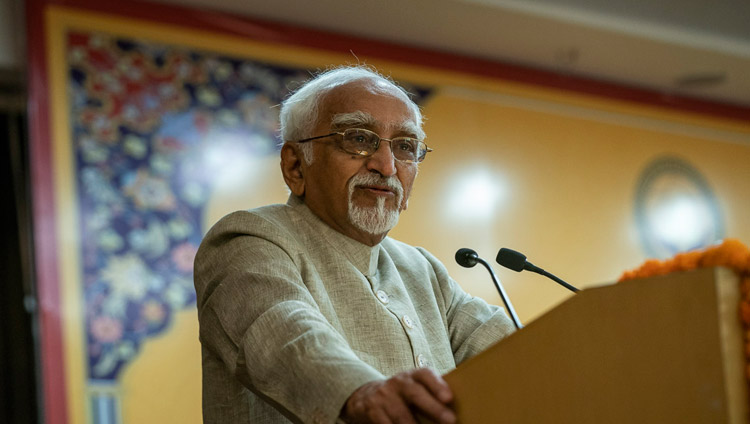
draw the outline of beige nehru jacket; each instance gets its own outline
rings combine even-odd
[[[203,411],[205,423],[334,423],[350,393],[365,383],[425,365],[443,374],[514,330],[504,311],[464,292],[449,276],[443,265],[427,251],[387,238],[372,248],[334,231],[312,213],[300,200],[292,196],[286,205],[274,205],[227,215],[207,233],[195,260],[195,280],[203,359]]]

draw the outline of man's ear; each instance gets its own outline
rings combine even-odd
[[[304,164],[301,155],[297,148],[287,143],[282,146],[281,153],[281,169],[284,180],[290,189],[292,193],[299,197],[303,197],[305,190],[305,184],[303,172],[303,168]]]

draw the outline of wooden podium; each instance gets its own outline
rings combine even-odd
[[[455,393],[455,406],[460,424],[507,423],[514,424],[571,423],[581,424],[646,423],[750,423],[748,385],[745,378],[742,333],[738,310],[739,286],[736,275],[727,268],[711,268],[583,290],[519,331],[466,362],[444,376]]]

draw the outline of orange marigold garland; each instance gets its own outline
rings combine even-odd
[[[738,275],[740,282],[741,301],[739,307],[739,316],[743,325],[746,366],[746,376],[750,384],[750,249],[736,239],[726,239],[721,243],[702,250],[692,251],[677,254],[673,258],[662,261],[651,259],[642,264],[639,268],[623,273],[618,282],[667,274],[675,272],[692,270],[698,268],[721,266],[733,269]]]

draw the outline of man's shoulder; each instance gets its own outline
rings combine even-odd
[[[238,234],[262,236],[266,235],[292,232],[289,227],[293,225],[294,218],[291,215],[292,208],[288,205],[282,204],[274,204],[251,209],[232,212],[223,217],[211,227],[205,238],[209,238],[230,234],[240,235]]]
[[[257,220],[276,221],[288,219],[288,214],[291,208],[288,204],[271,204],[254,208],[236,211],[229,214],[222,218],[219,222],[227,220],[229,221],[238,220]]]

